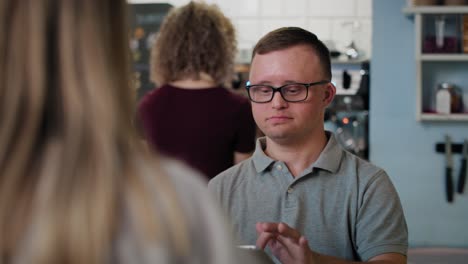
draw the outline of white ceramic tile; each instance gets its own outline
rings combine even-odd
[[[370,19],[337,19],[332,22],[332,38],[335,42],[337,50],[344,51],[347,45],[354,41],[356,46],[357,46],[358,50],[363,50],[365,56],[369,56],[371,52],[371,24]],[[354,28],[349,24],[352,24],[355,23]]]
[[[369,57],[371,53],[372,15],[372,0],[328,0],[324,1],[318,0],[235,0],[199,0],[209,3],[217,4],[226,15],[231,18],[236,27],[237,32],[239,49],[249,49],[265,34],[274,29],[285,26],[297,26],[302,27],[314,33],[322,40],[326,42],[334,42],[335,48],[343,50],[353,39],[357,46]],[[179,6],[188,3],[190,0],[127,0],[133,3],[158,3],[167,2],[175,6]],[[359,27],[354,30],[350,26],[343,25],[346,23],[352,23],[359,20]]]
[[[168,2],[174,6],[177,7],[184,5],[190,2],[189,0],[172,0],[168,1],[165,2]]]
[[[237,1],[232,1],[234,5],[234,7],[238,10],[238,14],[241,16],[247,16],[258,17],[260,12],[259,11],[259,0],[235,0]]]
[[[216,3],[226,16],[230,17],[234,16],[235,10],[234,11],[230,2],[225,0],[219,0],[221,1],[216,1]]]
[[[357,0],[356,7],[357,16],[362,17],[368,18],[372,17],[372,0]]]
[[[260,5],[260,11],[263,16],[271,17],[272,16],[287,17],[302,16],[307,16],[307,0],[261,0]]]
[[[351,16],[355,16],[356,6],[356,0],[325,0],[327,1],[319,0],[309,0],[309,10],[308,14],[313,17],[319,16],[322,17],[330,17]]]
[[[261,16],[280,16],[282,15],[284,10],[283,9],[284,0],[260,0],[260,12]]]
[[[359,30],[356,33],[355,37],[356,45],[363,51],[363,55],[368,58],[372,57],[371,56],[372,50],[372,25],[371,18],[367,18],[365,19],[361,19],[360,22],[361,26]]]
[[[332,38],[331,31],[331,27],[330,20],[328,19],[309,19],[306,29],[317,35],[318,38],[322,40],[329,40]]]
[[[259,16],[259,0],[238,0],[234,1],[226,0],[218,0],[218,4],[225,14],[230,17],[255,17]]]
[[[303,17],[299,17],[300,18],[275,19],[262,19],[261,24],[261,34],[262,36],[269,32],[273,30],[281,27],[294,26],[305,28],[306,28],[307,24],[307,19]]]
[[[190,2],[190,0],[127,0],[127,2],[132,3],[168,3],[176,7],[179,6],[186,4]]]
[[[168,3],[172,5],[177,7],[188,3],[192,0],[127,0],[128,3]],[[205,2],[210,4],[215,3],[213,4],[218,4],[219,1],[224,1],[222,0],[204,0],[201,2]]]
[[[349,19],[335,18],[337,19],[332,19],[331,24],[332,25],[331,30],[331,36],[334,41],[335,41],[336,47],[337,49],[341,50],[353,40],[352,38],[353,32],[352,27],[350,24],[355,22],[355,19]]]
[[[283,12],[285,16],[306,16],[308,15],[307,8],[307,1],[309,0],[291,0],[293,1],[287,0],[283,0]]]
[[[166,3],[169,1],[159,0],[127,0],[127,2],[132,4],[137,3]]]
[[[260,28],[260,21],[256,19],[238,19],[234,21],[234,23],[236,28],[237,34],[238,45],[239,49],[248,49],[252,48],[261,37]]]

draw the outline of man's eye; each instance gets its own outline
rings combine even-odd
[[[293,85],[295,86],[290,86],[286,87],[285,92],[289,94],[296,94],[301,92],[302,91],[302,87],[297,85]]]
[[[271,88],[266,86],[259,86],[261,87],[257,87],[257,92],[264,93],[269,93],[271,92]]]

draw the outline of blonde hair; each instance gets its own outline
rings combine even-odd
[[[121,216],[127,214],[136,221],[135,228],[143,239],[157,243],[168,240],[179,246],[176,250],[186,253],[188,247],[184,219],[172,185],[153,158],[140,149],[131,122],[134,105],[129,76],[129,65],[126,32],[126,2],[113,0],[5,0],[0,2],[0,232],[0,263],[14,263],[20,259],[27,263],[108,263],[112,255],[112,242],[117,236],[122,224]],[[154,188],[148,188],[146,181],[147,171],[154,171]],[[159,198],[161,206],[154,206],[154,200]]]
[[[152,80],[161,85],[178,80],[189,79],[199,80],[202,73],[207,74],[218,84],[224,84],[231,81],[234,71],[234,59],[236,54],[237,48],[235,29],[231,22],[220,10],[217,6],[198,2],[191,2],[183,6],[177,8],[173,8],[165,18],[162,24],[152,51],[151,68]]]

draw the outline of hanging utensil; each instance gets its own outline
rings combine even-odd
[[[452,152],[452,146],[451,139],[449,135],[445,135],[445,145],[446,165],[445,181],[446,193],[446,197],[448,202],[451,203],[453,200],[453,186],[452,171],[453,167]]]
[[[468,150],[468,139],[465,139],[463,145],[462,153],[461,166],[458,181],[457,190],[459,194],[463,193],[466,179],[466,175],[468,174],[467,168]]]

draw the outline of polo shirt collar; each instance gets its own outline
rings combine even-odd
[[[275,161],[264,153],[264,149],[266,148],[266,138],[264,137],[260,137],[262,138],[258,138],[256,144],[256,148],[253,155],[253,161],[255,168],[257,172],[258,173],[262,172],[267,168],[273,163],[275,162]]]
[[[313,163],[311,167],[323,169],[328,171],[332,173],[336,173],[338,171],[341,160],[343,154],[342,149],[339,145],[333,133],[325,130],[328,140],[328,141],[325,147],[314,164]],[[264,149],[266,148],[266,137],[262,137],[257,139],[255,152],[252,157],[255,168],[258,173],[262,172],[270,166],[275,161],[264,153]]]
[[[325,131],[328,141],[325,147],[322,151],[315,163],[314,162],[313,167],[323,169],[328,171],[335,174],[338,170],[342,159],[343,151],[341,147],[337,141],[334,134],[328,131]]]

